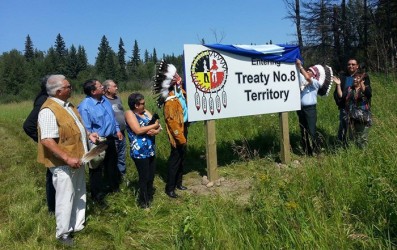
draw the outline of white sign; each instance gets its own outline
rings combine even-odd
[[[197,121],[225,118],[292,111],[300,109],[300,93],[298,79],[298,72],[294,63],[282,63],[262,60],[210,49],[201,45],[184,45],[185,78],[188,106],[188,121]]]

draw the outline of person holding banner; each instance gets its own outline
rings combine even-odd
[[[175,193],[175,189],[184,190],[188,189],[182,183],[183,171],[187,145],[188,126],[187,111],[186,93],[182,86],[182,79],[178,74],[174,65],[168,64],[163,59],[160,63],[156,70],[156,74],[154,78],[154,84],[153,89],[155,93],[159,93],[157,101],[157,105],[160,107],[164,105],[164,109],[163,109],[169,141],[171,146],[171,150],[168,162],[168,173],[165,192],[170,198],[176,198],[179,196]]]
[[[301,110],[297,111],[299,121],[299,125],[301,133],[301,143],[304,153],[308,155],[312,155],[318,152],[317,137],[316,132],[317,112],[316,108],[317,100],[317,94],[320,87],[320,83],[315,77],[315,70],[309,67],[307,70],[303,67],[301,61],[298,59],[296,59],[296,65],[298,68],[304,79],[300,79],[302,88],[301,89],[300,100],[301,98]],[[306,84],[302,84],[305,80]]]

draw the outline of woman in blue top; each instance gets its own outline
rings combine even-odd
[[[153,115],[147,110],[145,108],[145,103],[144,96],[139,93],[132,93],[128,98],[128,103],[130,110],[125,112],[126,127],[130,143],[130,155],[136,165],[139,177],[139,199],[138,199],[140,207],[144,208],[148,208],[152,200],[154,191],[153,184],[156,164],[155,163],[155,136],[162,130],[157,119],[153,124],[149,125]]]

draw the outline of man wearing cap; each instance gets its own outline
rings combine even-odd
[[[316,108],[317,100],[317,94],[320,87],[319,81],[315,77],[315,70],[312,68],[310,68],[306,71],[303,67],[301,61],[297,58],[296,64],[300,72],[303,76],[307,83],[307,84],[300,86],[305,86],[301,90],[301,110],[298,110],[297,112],[299,120],[299,125],[301,133],[301,144],[303,148],[304,153],[308,155],[314,155],[318,150],[316,130],[317,114]]]

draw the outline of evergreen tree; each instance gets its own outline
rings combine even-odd
[[[77,53],[78,64],[80,72],[81,71],[86,70],[88,67],[88,61],[87,56],[85,50],[83,46],[79,45]]]
[[[139,76],[137,76],[137,71],[141,61],[140,58],[140,52],[137,41],[135,39],[134,43],[131,60],[128,64],[129,72],[131,78],[135,79]]]
[[[67,51],[65,43],[62,36],[59,33],[56,38],[55,44],[54,48],[55,48],[56,59],[55,63],[56,71],[57,72],[61,74],[67,74],[67,68],[66,63],[67,65],[67,59],[68,51]]]
[[[116,79],[116,67],[117,57],[115,53],[110,49],[109,50],[106,56],[104,67],[104,71],[102,75],[107,79]]]
[[[45,75],[50,74],[59,73],[57,69],[58,65],[58,58],[55,49],[52,47],[50,47],[44,60],[44,66],[46,70],[46,71]]]
[[[1,57],[0,72],[0,93],[1,99],[7,99],[12,98],[17,99],[18,97],[24,89],[25,82],[28,75],[26,64],[26,61],[23,55],[18,51],[14,49],[9,52],[4,53]],[[27,85],[26,88],[30,87],[30,85]]]
[[[124,44],[122,38],[120,38],[119,42],[119,46],[118,55],[117,53],[119,67],[118,70],[117,79],[124,81],[127,80],[126,63],[125,59],[126,51],[124,48]]]
[[[34,53],[33,44],[31,39],[29,35],[27,35],[25,43],[25,47],[24,54],[25,59],[29,62],[33,60],[34,58]]]
[[[101,42],[98,48],[98,55],[96,59],[96,63],[95,64],[97,73],[101,75],[104,74],[105,70],[105,65],[107,56],[110,49],[109,43],[105,35],[102,36]]]
[[[67,51],[65,43],[62,36],[58,32],[57,38],[56,36],[55,46],[55,50],[57,54],[60,58],[66,58],[68,51]]]
[[[131,63],[133,67],[137,67],[139,66],[141,61],[140,56],[140,50],[138,46],[137,40],[135,40],[134,43],[134,45],[132,53]]]
[[[77,51],[74,45],[73,44],[70,48],[67,59],[67,75],[72,79],[76,79],[79,72],[80,71],[78,58],[77,53]]]
[[[156,49],[154,47],[152,57],[152,61],[155,63],[157,63],[158,60],[157,55]]]
[[[145,49],[144,56],[144,62],[145,64],[149,62],[150,58],[149,57],[149,53],[147,49]]]

